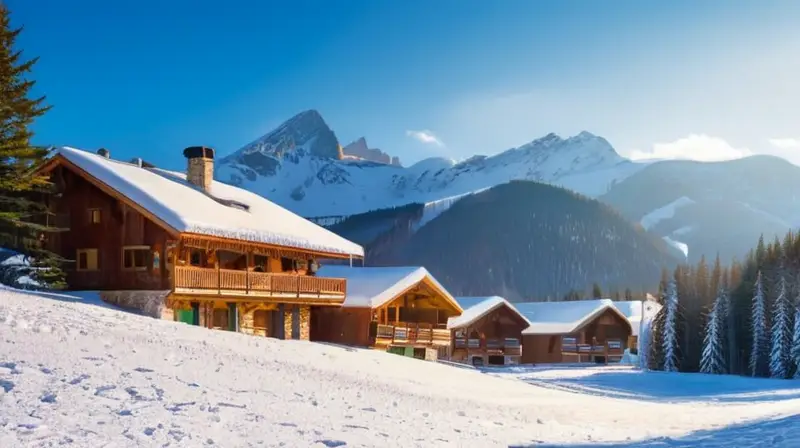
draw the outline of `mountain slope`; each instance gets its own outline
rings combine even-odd
[[[560,188],[534,182],[514,181],[460,199],[420,227],[426,207],[419,205],[359,215],[329,228],[366,246],[366,262],[371,265],[425,265],[452,293],[460,295],[481,295],[500,294],[512,300],[558,298],[573,289],[586,290],[595,280],[607,288],[651,288],[657,284],[661,267],[673,265],[677,260],[670,254],[666,244],[637,228],[607,206]]]
[[[713,257],[718,251],[725,260],[735,256],[740,258],[749,250],[752,243],[762,233],[768,238],[783,234],[800,223],[800,196],[795,192],[800,191],[800,168],[782,159],[769,156],[755,156],[726,162],[707,163],[688,161],[665,161],[652,164],[615,185],[599,199],[612,205],[628,218],[639,223],[655,234],[686,244],[690,260],[695,261],[703,254]]]
[[[605,193],[613,182],[619,181],[644,167],[619,156],[605,139],[586,132],[566,139],[550,134],[520,147],[508,150],[494,156],[476,156],[457,164],[442,158],[427,159],[407,168],[392,164],[378,163],[343,155],[335,135],[317,111],[306,111],[292,118],[275,130],[218,162],[215,176],[220,180],[244,187],[306,217],[344,216],[413,203],[423,203],[472,192],[516,179],[535,180],[563,186],[591,196]]]

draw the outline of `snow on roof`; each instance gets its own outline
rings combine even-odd
[[[527,322],[527,318],[521,314],[512,304],[502,297],[496,296],[488,297],[457,297],[456,300],[464,311],[461,316],[449,318],[447,327],[450,329],[459,328],[470,325],[492,311],[504,305],[508,306],[509,308]]]
[[[568,334],[576,331],[595,317],[606,310],[611,309],[627,321],[626,316],[615,307],[610,299],[552,302],[536,302],[514,303],[517,310],[531,322],[531,326],[524,330],[522,334]]]
[[[423,267],[353,267],[338,265],[326,265],[319,269],[317,275],[324,277],[343,278],[347,280],[346,297],[342,307],[366,307],[375,308],[385,304],[427,277],[457,309],[461,310],[461,307],[448,291]]]
[[[653,318],[661,307],[661,305],[654,301],[648,300],[636,300],[632,301],[617,301],[613,302],[614,306],[624,315],[625,315],[631,324],[632,328],[632,335],[637,336],[638,337],[643,316],[648,320]]]
[[[334,254],[364,257],[363,248],[271,202],[265,198],[243,189],[217,181],[212,182],[210,195],[188,182],[184,173],[144,167],[114,160],[89,152],[63,146],[56,152],[94,177],[145,209],[179,232],[187,232]],[[249,210],[233,207],[222,203],[217,199],[245,204]]]

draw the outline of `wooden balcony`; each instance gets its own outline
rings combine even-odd
[[[287,274],[268,273],[239,270],[204,268],[192,266],[175,266],[175,280],[174,289],[176,293],[182,294],[228,296],[243,296],[289,298],[324,299],[334,299],[343,300],[346,292],[346,279]]]
[[[456,338],[454,342],[454,348],[457,349],[473,351],[484,351],[490,354],[501,354],[507,356],[521,356],[521,344],[519,339],[513,338],[493,338],[484,340],[469,338]]]
[[[387,325],[382,324],[378,324],[375,336],[375,345],[383,347],[391,345],[430,346],[448,346],[450,343],[450,330],[439,328],[431,324],[423,323],[396,323]]]

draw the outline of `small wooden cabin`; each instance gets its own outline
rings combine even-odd
[[[617,360],[621,358],[632,330],[630,322],[613,304],[610,299],[557,302],[532,302],[514,304],[518,311],[528,319],[530,326],[522,332],[522,364],[541,363],[586,362]]]
[[[461,307],[445,288],[423,267],[351,267],[333,265],[321,267],[319,275],[347,279],[348,293],[341,308],[330,308],[316,307],[312,308],[311,340],[341,344],[394,350],[434,348],[438,357],[448,357],[451,340],[447,324],[449,318],[462,314]]]
[[[522,350],[522,331],[530,326],[530,322],[502,297],[494,296],[492,297],[461,297],[455,298],[465,311],[461,316],[450,318],[448,325],[452,340],[450,360],[470,364],[475,366],[520,364]]]
[[[68,286],[74,290],[100,290],[104,300],[138,309],[158,309],[158,316],[204,327],[285,338],[309,339],[311,307],[341,306],[346,294],[346,279],[321,276],[317,272],[321,260],[363,257],[363,248],[282,208],[251,192],[213,180],[213,149],[194,146],[183,151],[188,163],[186,174],[159,169],[139,159],[129,163],[111,159],[108,151],[100,150],[97,154],[70,148],[62,148],[38,170],[49,175],[58,192],[48,207],[68,230],[48,237],[47,247],[71,262],[66,268]],[[157,307],[147,306],[155,300]]]

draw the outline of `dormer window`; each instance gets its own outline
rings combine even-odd
[[[88,213],[89,223],[92,224],[100,224],[101,222],[101,209],[97,208],[90,208],[89,210],[88,208]]]

